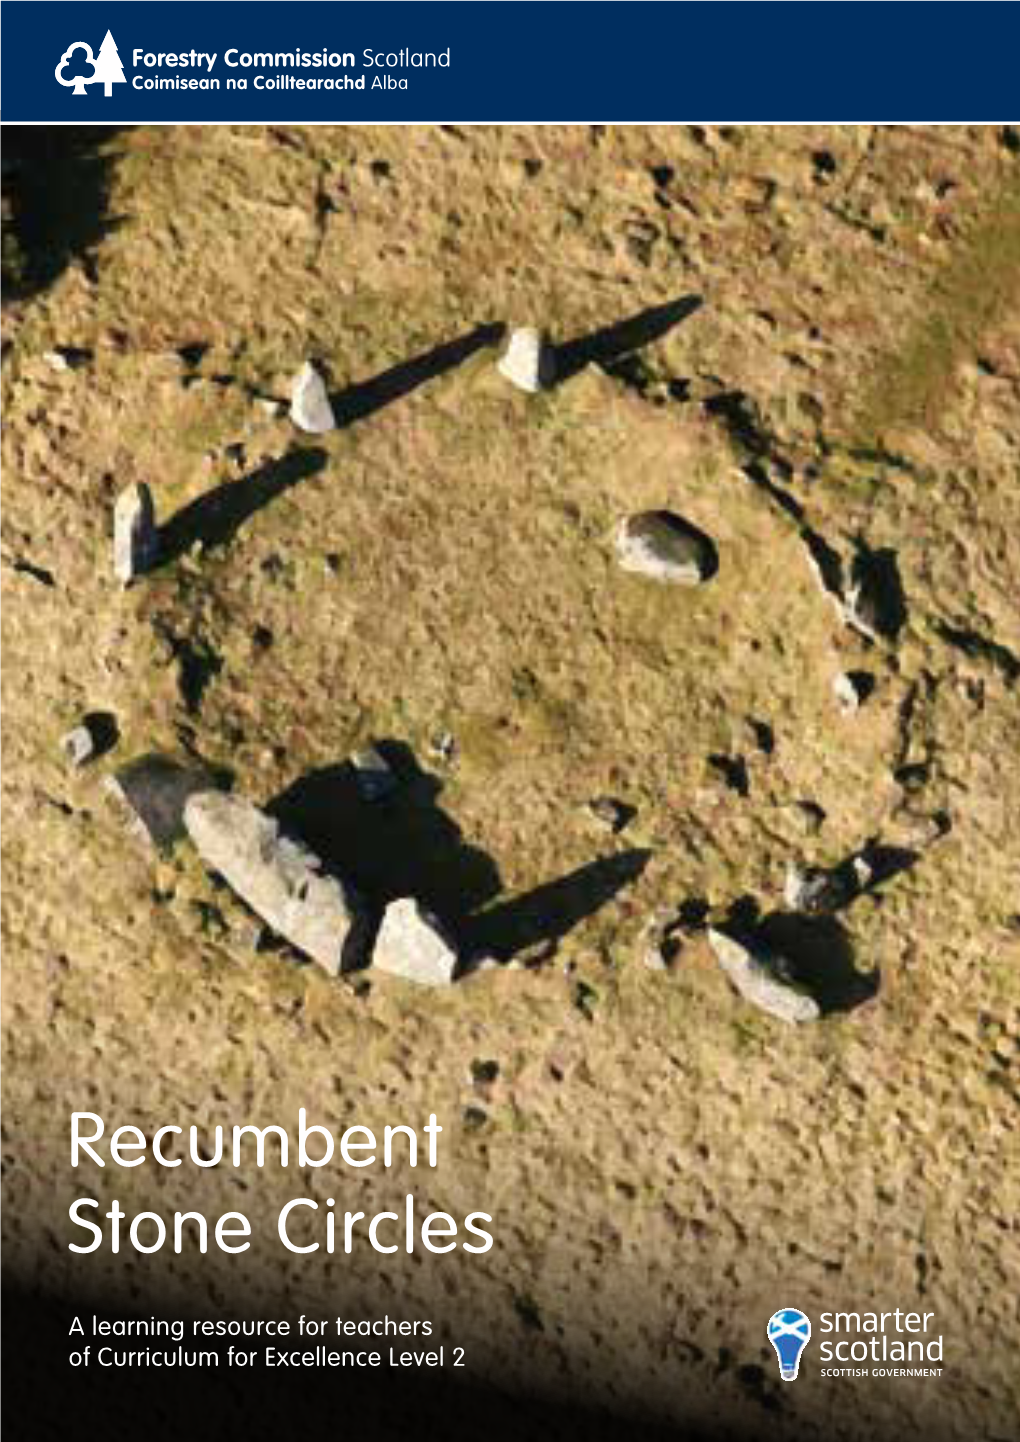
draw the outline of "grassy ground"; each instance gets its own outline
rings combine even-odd
[[[430,1316],[467,1348],[474,1377],[648,1418],[708,1417],[808,1436],[1005,1436],[1016,1416],[1016,1117],[1020,1006],[1015,794],[1020,747],[1017,528],[1020,523],[1020,160],[996,129],[171,129],[124,131],[91,151],[95,222],[14,253],[4,320],[3,713],[6,1184],[8,1264],[39,1286],[134,1284],[178,1307],[362,1306]],[[268,1238],[239,1269],[220,1256],[69,1256],[67,1114],[88,1107],[115,1123],[295,1123],[299,1106],[329,1126],[441,1119],[441,1168],[300,1180],[372,1215],[415,1186],[424,1206],[492,1212],[497,1245],[486,1256],[292,1258],[275,1242],[275,1211],[300,1190],[295,1174],[109,1172],[88,1184],[126,1206],[244,1208]],[[261,805],[303,789],[333,848],[378,896],[415,889],[461,932],[536,965],[484,974],[439,995],[384,982],[355,988],[252,949],[250,921],[184,848],[160,860],[138,850],[98,783],[111,764],[153,747],[201,756]],[[830,935],[834,964],[879,980],[875,999],[794,1032],[747,1010],[690,929],[671,974],[645,970],[643,929],[653,911],[778,909],[788,860],[836,863],[870,838],[917,852],[915,863],[853,906]],[[771,1311],[792,1302],[807,1310],[927,1309],[945,1334],[944,1378],[835,1383],[811,1367],[782,1394],[764,1332]],[[908,611],[896,644],[871,645],[841,626],[808,567],[804,527],[849,558],[858,544],[893,553]],[[715,540],[719,575],[694,592],[658,588],[615,568],[610,537],[619,517],[650,506],[673,508]],[[618,355],[610,338],[573,351],[601,358],[538,398],[511,391],[493,370],[497,323],[537,323],[568,344],[635,317],[648,344]],[[367,739],[389,739],[418,774],[412,801],[353,835],[329,830],[334,767]],[[161,570],[124,594],[112,583],[112,499],[132,481],[147,481],[174,544]],[[304,437],[266,407],[308,356],[322,365],[346,423],[330,436]],[[104,764],[70,775],[57,739],[88,709],[114,713],[122,740]],[[830,687],[839,669],[868,670],[876,689],[858,715],[841,716]],[[610,793],[637,809],[618,838],[592,825],[585,802]],[[702,304],[659,335],[649,311],[686,296]],[[81,363],[57,372],[45,356],[75,346]],[[441,732],[456,738],[452,764],[429,752]],[[744,763],[746,796],[714,758]],[[495,1082],[471,1080],[478,1061],[498,1062]],[[819,832],[805,828],[804,801],[825,812]]]

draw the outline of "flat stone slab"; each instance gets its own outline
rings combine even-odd
[[[139,838],[159,848],[167,847],[184,835],[184,810],[189,797],[210,787],[212,778],[199,767],[189,767],[159,753],[148,753],[129,762],[112,773],[104,782],[105,789],[130,812],[132,830]]]
[[[666,509],[635,514],[623,520],[616,529],[615,544],[618,562],[622,570],[643,575],[661,582],[690,586],[700,585],[714,574],[718,564],[715,548],[709,538],[678,516]]]
[[[321,434],[336,429],[335,417],[323,379],[311,363],[306,362],[293,381],[290,417],[298,428],[308,433]]]
[[[363,913],[358,895],[338,878],[322,872],[322,860],[300,842],[281,833],[277,822],[245,799],[214,790],[206,790],[190,796],[184,810],[184,825],[206,865],[220,874],[238,895],[276,932],[336,977],[343,968],[345,951],[360,932]]]
[[[390,903],[386,908],[376,940],[372,958],[372,968],[427,986],[444,986],[453,982],[457,961],[456,950],[435,919],[414,898],[403,898]]]
[[[781,958],[754,952],[734,939],[710,927],[707,937],[719,964],[739,993],[754,1006],[780,1020],[794,1024],[817,1020],[822,1012],[816,1001],[782,976],[783,962]]]

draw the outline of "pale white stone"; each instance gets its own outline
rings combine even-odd
[[[549,386],[554,378],[554,361],[552,352],[539,330],[533,327],[522,327],[511,331],[505,352],[497,364],[498,372],[519,388],[530,393],[535,393]]]
[[[311,363],[306,362],[293,382],[290,416],[294,423],[303,431],[320,434],[333,430],[337,424],[323,379]]]
[[[776,1018],[794,1024],[818,1019],[822,1013],[815,1000],[778,975],[779,959],[755,955],[745,946],[713,928],[708,929],[708,939],[720,966],[741,995],[752,1004]]]
[[[423,985],[442,986],[453,982],[457,959],[455,949],[443,933],[437,921],[414,898],[404,898],[392,902],[387,906],[375,943],[372,959],[373,968]]]
[[[184,809],[184,823],[203,860],[224,879],[271,928],[321,965],[331,976],[341,972],[345,948],[361,919],[361,907],[355,892],[336,877],[322,873],[322,860],[297,840],[281,834],[277,822],[245,799],[210,790],[191,796]]]
[[[114,515],[114,570],[117,578],[126,586],[137,576],[150,569],[157,559],[159,539],[151,493],[147,484],[138,483],[128,487],[120,493],[115,504]]]

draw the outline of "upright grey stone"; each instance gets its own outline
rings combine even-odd
[[[151,569],[158,557],[159,539],[151,493],[146,483],[137,483],[128,487],[120,493],[115,504],[114,517],[114,567],[116,578],[126,586],[137,576]]]
[[[553,352],[538,329],[531,327],[521,327],[511,331],[505,351],[497,364],[497,368],[502,375],[518,388],[530,393],[535,393],[550,386],[555,378],[555,362]]]
[[[376,939],[372,960],[375,969],[424,985],[435,986],[449,985],[453,980],[457,961],[456,950],[435,919],[414,898],[404,898],[391,902],[387,907]]]
[[[222,877],[271,928],[334,976],[342,971],[345,949],[359,937],[363,913],[357,894],[333,875],[322,874],[322,860],[297,840],[281,834],[277,822],[245,799],[208,789],[189,798],[184,813],[185,826],[205,863]]]
[[[306,432],[320,434],[333,430],[337,424],[323,379],[311,363],[306,362],[293,381],[290,416],[296,426]]]
[[[780,1020],[795,1024],[819,1019],[821,1012],[817,1002],[785,977],[787,967],[783,959],[764,952],[757,953],[716,929],[708,928],[708,939],[720,966],[740,994],[753,1005]]]
[[[661,582],[690,586],[697,585],[710,578],[716,567],[715,549],[709,539],[671,512],[662,510],[639,513],[623,520],[617,528],[615,541],[618,563],[623,570],[644,575]]]

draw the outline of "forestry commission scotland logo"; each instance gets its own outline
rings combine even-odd
[[[807,1315],[798,1309],[782,1308],[773,1314],[768,1323],[768,1337],[776,1352],[779,1361],[781,1378],[785,1381],[795,1380],[798,1374],[800,1358],[811,1336],[811,1324]]]
[[[98,52],[95,56],[90,45],[82,41],[73,42],[63,53],[56,67],[55,78],[64,87],[73,87],[73,95],[85,96],[85,85],[102,83],[106,97],[111,97],[113,83],[127,83],[112,32],[108,30]]]

